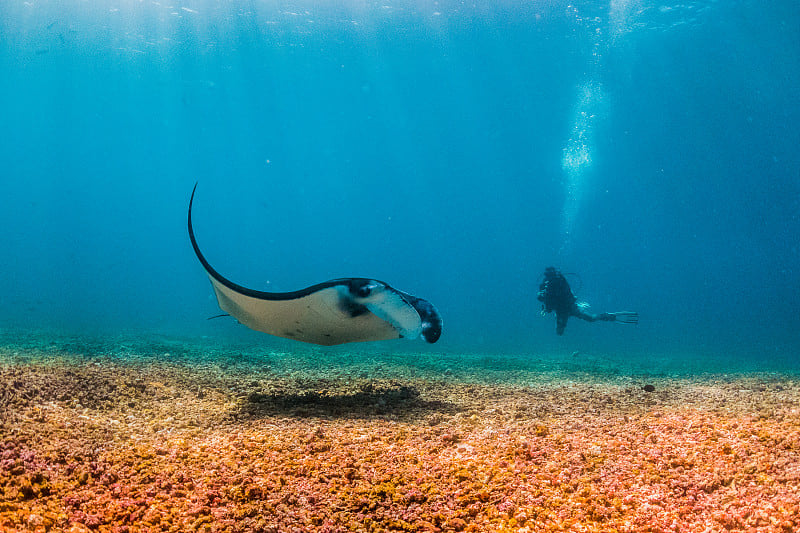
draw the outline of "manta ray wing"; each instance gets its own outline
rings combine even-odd
[[[420,335],[428,342],[436,342],[441,334],[442,322],[437,310],[427,301],[397,290],[383,282],[366,278],[344,278],[327,281],[294,292],[263,292],[243,287],[225,278],[210,265],[200,250],[195,237],[192,222],[192,207],[197,185],[196,183],[189,202],[188,217],[188,231],[194,251],[210,279],[220,308],[251,329],[285,338],[322,345],[395,339],[403,337],[414,338]]]

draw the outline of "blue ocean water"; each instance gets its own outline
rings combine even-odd
[[[437,345],[401,340],[365,347],[380,352],[480,352],[536,358],[536,354],[602,353],[609,357],[703,362],[719,372],[727,362],[766,369],[800,368],[800,219],[800,13],[793,2],[713,1],[662,3],[645,0],[576,1],[421,1],[5,0],[0,4],[0,281],[0,328],[95,333],[136,332],[300,346],[248,330],[229,319],[205,320],[219,312],[205,274],[191,250],[185,227],[190,188],[199,181],[194,217],[198,241],[212,264],[224,275],[248,287],[283,292],[344,275],[376,278],[435,303],[444,318],[444,334]],[[535,291],[547,265],[559,266],[594,312],[636,310],[642,318],[638,327],[571,320],[564,337],[556,337],[554,316],[541,317]]]

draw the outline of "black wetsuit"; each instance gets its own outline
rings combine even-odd
[[[595,315],[583,312],[577,304],[577,300],[571,291],[569,284],[561,272],[552,267],[547,267],[544,273],[544,281],[540,284],[537,299],[543,303],[542,308],[547,313],[555,311],[556,315],[556,331],[558,335],[562,335],[566,326],[569,317],[573,316],[591,322],[599,320],[608,321],[615,321],[615,316],[608,313],[603,313]]]

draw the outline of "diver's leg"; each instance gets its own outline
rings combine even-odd
[[[572,306],[570,314],[578,318],[589,322],[602,321],[615,321],[617,318],[616,314],[611,313],[607,313],[593,314],[582,311],[580,307],[576,304]]]
[[[577,317],[590,322],[601,321],[628,323],[634,324],[638,323],[638,314],[631,312],[606,313],[594,314],[589,314],[578,310],[579,311],[572,313]]]
[[[590,322],[596,321],[601,318],[597,315],[592,314],[583,312],[577,305],[573,305],[570,314],[580,319]]]
[[[563,335],[564,330],[566,326],[568,318],[569,318],[569,314],[564,313],[560,313],[556,312],[556,318],[557,324],[556,331],[558,335]]]

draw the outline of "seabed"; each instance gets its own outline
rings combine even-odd
[[[364,352],[357,345],[346,364],[310,347],[284,352],[259,348],[236,349],[212,342],[128,337],[93,339],[3,335],[0,344],[0,531],[223,531],[227,532],[462,531],[488,532],[589,531],[800,531],[800,377],[789,374],[681,375],[637,376],[570,361],[526,367],[500,358]]]

